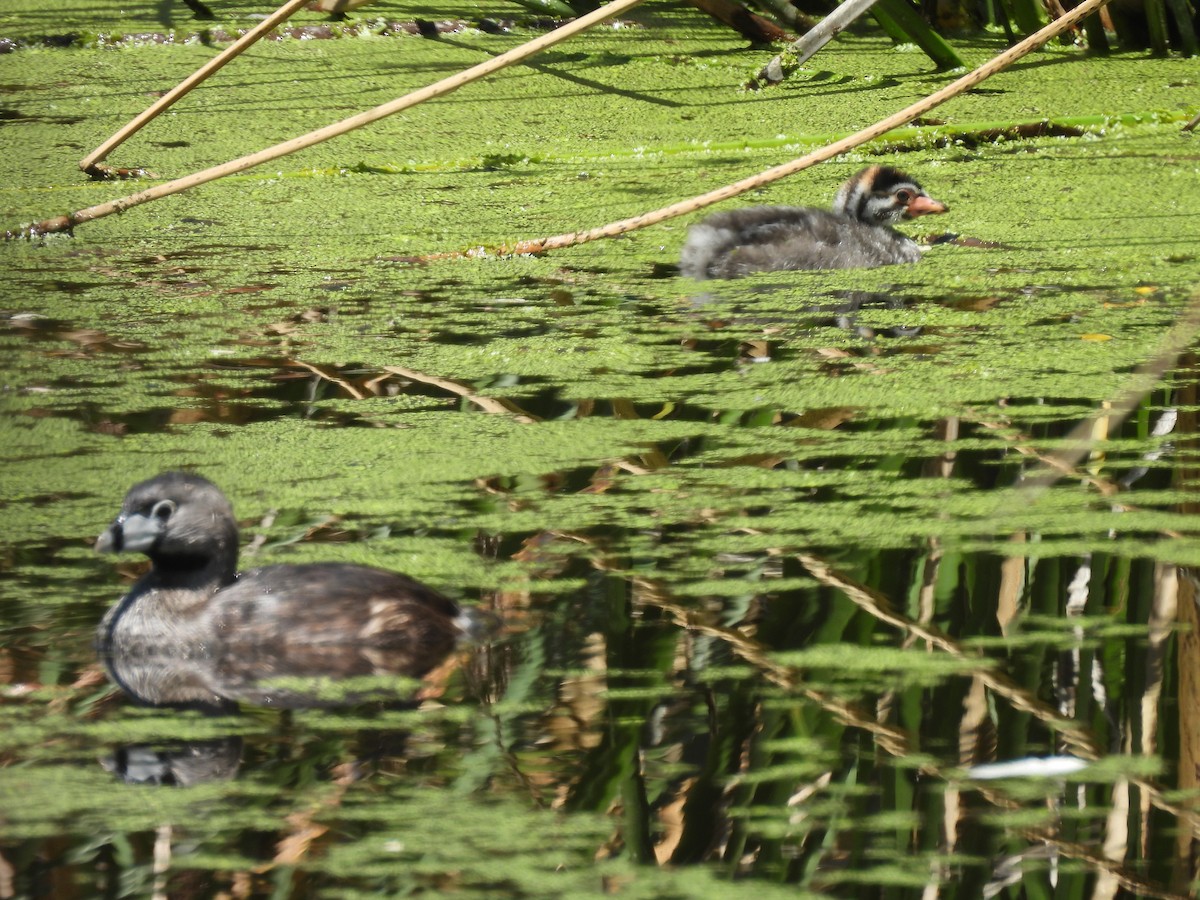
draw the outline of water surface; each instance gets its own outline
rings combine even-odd
[[[672,272],[687,221],[537,258],[418,259],[425,255],[602,224],[703,191],[797,155],[811,140],[860,127],[952,78],[873,36],[850,35],[789,84],[757,96],[736,89],[763,61],[687,7],[653,8],[623,30],[598,33],[437,103],[274,165],[36,243],[6,244],[0,292],[5,533],[0,604],[0,896],[586,896],[980,896],[1009,882],[1008,896],[1188,896],[1196,705],[1194,617],[1195,361],[1187,349],[1197,290],[1197,145],[1179,126],[1194,112],[1195,63],[1048,50],[939,112],[955,137],[930,124],[762,191],[751,201],[824,204],[841,180],[872,161],[905,166],[953,210],[937,223],[986,246],[939,245],[917,266],[692,285]],[[257,563],[338,560],[401,570],[505,619],[503,635],[427,679],[419,701],[207,715],[137,706],[106,682],[91,647],[93,627],[139,569],[135,558],[97,558],[89,548],[131,483],[171,467],[199,470],[230,494]],[[406,37],[265,43],[115,155],[171,178],[368,107],[516,44],[521,36],[463,32],[436,42]],[[6,227],[119,196],[128,186],[84,182],[74,162],[212,51],[198,44],[91,40],[0,56],[6,104],[21,113],[0,123]],[[90,33],[165,31],[148,8],[113,26],[114,7],[77,5],[57,23],[7,13],[0,25],[27,40],[91,22]],[[1071,757],[1087,765],[1068,774],[976,781],[969,766],[1030,757]],[[978,124],[1089,116],[1076,132],[999,139]],[[1082,422],[1092,440],[1082,458],[1042,478]],[[963,41],[964,53],[982,60],[999,45]],[[412,18],[414,10],[380,3],[381,18]],[[455,6],[438,17],[495,13]]]

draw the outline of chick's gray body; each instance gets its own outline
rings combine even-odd
[[[890,227],[891,223],[916,216],[947,211],[944,205],[930,198],[914,180],[890,167],[874,166],[859,172],[839,189],[832,211],[790,206],[758,206],[717,213],[692,226],[681,254],[680,270],[682,275],[698,280],[741,277],[754,272],[766,271],[864,268],[919,261],[923,251],[914,241]]]

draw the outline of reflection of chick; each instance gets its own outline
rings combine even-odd
[[[873,166],[859,172],[838,190],[832,212],[805,207],[759,206],[718,213],[691,227],[681,255],[681,274],[697,280],[740,277],[757,271],[830,269],[870,267],[919,261],[922,251],[914,241],[891,228],[890,224],[922,215],[947,212],[946,205],[929,197],[915,181],[891,167]]]
[[[331,563],[269,566],[237,574],[238,530],[230,503],[216,486],[198,475],[171,472],[133,486],[125,498],[120,515],[96,541],[97,552],[144,552],[153,566],[105,616],[96,634],[100,651],[105,658],[135,656],[221,658],[227,661],[274,660],[277,668],[290,669],[285,663],[315,662],[345,648],[385,660],[387,671],[416,678],[428,672],[453,650],[458,640],[478,630],[478,621],[439,593],[404,575],[364,566]]]

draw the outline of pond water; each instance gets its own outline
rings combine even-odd
[[[0,897],[718,896],[959,897],[1191,896],[1195,875],[1198,677],[1195,502],[1200,144],[1180,127],[1197,109],[1195,60],[1090,59],[1068,46],[1042,52],[888,142],[759,191],[751,201],[826,205],[838,183],[867,163],[902,165],[952,210],[932,225],[975,240],[935,246],[917,266],[691,284],[673,271],[688,220],[535,258],[426,256],[600,225],[742,178],[883,116],[953,78],[869,32],[849,35],[772,93],[737,90],[766,58],[686,6],[663,6],[558,48],[524,67],[299,156],[39,242],[6,242],[0,283],[4,529],[0,589]],[[390,699],[338,704],[361,683],[311,682],[321,708],[242,708],[217,715],[138,705],[106,681],[91,644],[96,623],[144,568],[141,558],[98,556],[90,549],[132,483],[172,468],[202,472],[231,497],[254,563],[343,561],[402,571],[503,619],[501,634],[413,683],[388,676],[369,681]],[[129,185],[85,182],[75,162],[213,52],[198,43],[113,38],[195,27],[158,9],[77,3],[53,19],[18,4],[0,17],[0,37],[26,43],[0,58],[0,202],[6,228],[133,192]],[[411,36],[264,43],[115,154],[112,161],[173,178],[364,109],[515,45],[527,34],[466,30],[433,41]],[[371,13],[392,20],[512,15],[465,3],[426,11],[382,2]],[[1067,124],[1039,137],[997,131],[1047,117]],[[978,62],[1002,46],[988,37],[954,42]],[[977,768],[1045,757],[1028,773]]]

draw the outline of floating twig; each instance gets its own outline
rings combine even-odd
[[[510,401],[486,397],[482,396],[468,386],[453,380],[426,374],[407,367],[392,365],[382,366],[385,371],[407,379],[439,388],[459,397],[476,406],[485,412],[493,414],[511,414],[515,421],[525,424],[535,423],[537,419]]]
[[[347,380],[333,374],[320,367],[298,359],[292,359],[292,363],[309,371],[320,378],[335,384],[351,395],[352,399],[359,400],[366,399],[366,395]]]

